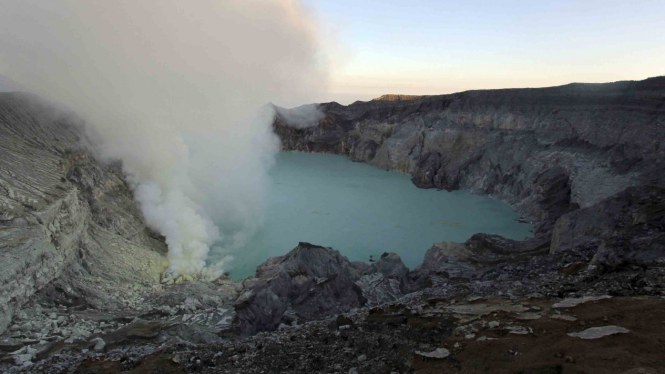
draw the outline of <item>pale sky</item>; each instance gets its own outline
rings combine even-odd
[[[330,76],[328,85],[316,80],[309,83],[312,93],[280,104],[291,106],[302,103],[336,101],[346,105],[357,100],[368,100],[384,94],[441,94],[480,89],[554,86],[575,82],[608,82],[620,80],[638,80],[665,74],[665,0],[583,0],[542,1],[496,0],[300,0],[316,19],[320,30],[322,56]],[[0,78],[0,91],[4,87]]]
[[[472,89],[517,87],[541,87],[577,82],[605,82],[621,80],[639,80],[665,74],[665,0],[541,1],[527,1],[339,0],[303,0],[317,16],[328,40],[336,39],[326,47],[331,58],[331,83],[325,99],[348,103],[357,99],[365,100],[388,93],[413,94],[442,94]]]

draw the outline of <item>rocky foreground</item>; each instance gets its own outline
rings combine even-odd
[[[86,373],[217,373],[482,373],[665,373],[665,164],[665,77],[592,86],[579,84],[543,89],[474,91],[451,95],[418,97],[390,96],[345,107],[334,103],[318,105],[322,113],[309,127],[289,122],[288,110],[278,108],[274,126],[286,150],[338,153],[386,169],[408,172],[420,188],[469,189],[508,201],[535,225],[535,238],[520,242],[480,233],[463,243],[435,243],[419,268],[408,270],[396,254],[385,254],[374,263],[352,262],[335,250],[306,243],[259,266],[255,276],[238,283],[226,278],[204,283],[185,277],[166,283],[160,283],[166,247],[161,237],[145,227],[119,165],[100,162],[87,150],[82,121],[23,94],[0,94],[0,369],[5,372]]]

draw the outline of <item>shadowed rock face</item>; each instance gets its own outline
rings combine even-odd
[[[143,283],[152,282],[161,269],[161,254],[166,250],[163,241],[153,238],[142,223],[140,213],[118,165],[102,165],[81,147],[81,125],[79,120],[23,94],[0,93],[0,334],[6,329],[13,313],[37,291],[46,287],[66,289],[70,299],[85,298],[90,303],[112,307],[116,302],[86,279],[102,279],[106,282]],[[66,298],[60,302],[67,304]]]
[[[410,100],[357,102],[348,106],[331,103],[319,105],[326,116],[317,126],[301,129],[291,128],[283,116],[277,116],[273,127],[281,139],[285,150],[342,154],[383,169],[399,171],[412,175],[414,184],[423,188],[464,189],[494,196],[508,202],[536,223],[537,233],[549,233],[558,217],[580,207],[586,208],[631,186],[650,184],[663,184],[663,163],[665,159],[665,130],[665,76],[637,82],[621,82],[605,84],[572,84],[553,88],[471,91],[448,95],[430,96]]]
[[[284,256],[271,258],[257,268],[256,278],[247,283],[251,284],[238,299],[236,303],[236,322],[241,333],[254,333],[259,331],[276,329],[281,323],[290,324],[294,321],[305,321],[317,319],[332,313],[341,313],[353,307],[358,307],[381,301],[392,301],[401,296],[400,283],[404,283],[408,270],[396,254],[386,254],[376,263],[371,266],[361,262],[351,262],[335,250],[301,242],[296,248]]]
[[[638,264],[642,266],[661,266],[665,264],[665,188],[657,186],[630,187],[624,191],[593,206],[573,212],[560,218],[555,225],[550,250],[552,254],[568,251],[580,247],[597,247],[598,250],[591,262],[593,269],[599,271],[614,270],[628,264]]]
[[[533,222],[537,239],[516,246],[528,253],[540,248],[554,235],[551,253],[604,243],[603,251],[621,247],[623,252],[653,251],[649,254],[617,256],[630,259],[647,258],[653,263],[662,257],[662,237],[650,234],[660,229],[659,202],[651,198],[665,182],[665,76],[639,81],[631,81],[602,84],[572,84],[550,88],[471,91],[448,95],[417,97],[400,100],[382,99],[343,106],[333,102],[318,106],[326,115],[317,126],[300,129],[291,127],[284,116],[276,115],[273,127],[282,140],[284,150],[341,154],[383,169],[399,171],[412,175],[414,184],[421,188],[467,189],[477,193],[488,194],[506,201]],[[628,229],[617,230],[613,225],[633,218],[615,219],[613,215],[633,212],[642,217]],[[613,267],[608,262],[621,262],[614,254],[598,255],[598,266]],[[508,241],[502,241],[503,249],[517,247]],[[638,243],[657,244],[652,250]],[[641,207],[646,198],[649,209]]]

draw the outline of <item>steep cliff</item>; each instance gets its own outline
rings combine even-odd
[[[82,147],[82,125],[80,120],[25,94],[0,92],[0,333],[4,332],[16,310],[38,291],[46,287],[62,289],[63,301],[74,298],[109,308],[118,302],[107,294],[109,284],[153,283],[158,279],[166,247],[163,241],[147,230],[142,221],[140,213],[118,164],[102,164]]]
[[[590,209],[630,187],[665,186],[665,76],[640,81],[630,81],[602,84],[571,84],[560,87],[471,91],[447,95],[399,98],[396,94],[383,99],[343,106],[333,102],[319,105],[319,110],[326,116],[315,126],[300,128],[290,126],[286,109],[280,108],[274,122],[275,132],[281,137],[284,150],[343,154],[353,160],[367,163],[383,169],[403,172],[412,176],[414,184],[422,188],[463,189],[493,196],[509,203],[533,222],[537,236],[549,240],[558,220],[580,222],[595,227],[599,239],[612,230],[602,221],[596,222],[593,214],[573,213],[580,209]],[[633,196],[622,195],[625,204],[634,204],[638,199]],[[568,248],[588,244],[588,240],[578,243],[572,239],[567,242]],[[552,251],[558,251],[559,237],[567,235],[560,230]]]

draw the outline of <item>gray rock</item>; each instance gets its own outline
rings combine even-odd
[[[409,269],[404,264],[399,256],[394,253],[384,253],[377,262],[374,263],[363,272],[367,274],[380,273],[386,278],[391,279],[395,279],[401,282],[405,279],[409,272]]]
[[[104,340],[100,338],[98,338],[92,341],[95,342],[94,348],[93,346],[94,351],[98,352],[102,352],[105,350],[106,344]]]
[[[533,320],[540,319],[541,317],[541,315],[537,313],[528,312],[526,313],[518,313],[516,314],[516,318],[519,320]]]
[[[81,146],[84,136],[82,120],[46,104],[37,98],[19,93],[0,93],[0,219],[3,251],[0,255],[0,334],[6,330],[14,313],[37,292],[49,287],[54,287],[47,293],[51,298],[67,297],[61,292],[55,292],[55,282],[60,282],[62,290],[85,290],[74,297],[78,302],[92,305],[111,307],[118,302],[94,284],[84,280],[82,274],[95,277],[102,274],[108,282],[129,283],[144,283],[152,280],[161,269],[162,255],[165,251],[165,244],[148,231],[142,221],[142,216],[124,179],[120,165],[99,162]],[[120,258],[115,242],[126,243],[132,250],[122,261],[110,261],[109,258]],[[143,271],[134,264],[154,262],[149,271]]]
[[[317,318],[325,313],[341,313],[354,307],[365,305],[370,297],[379,300],[389,301],[401,294],[401,283],[406,275],[404,265],[397,255],[386,255],[372,267],[362,263],[353,263],[335,250],[301,242],[296,248],[284,256],[271,258],[259,266],[251,288],[240,295],[235,305],[237,315],[235,323],[242,332],[249,333],[264,330],[275,330],[282,323],[290,324],[293,318],[284,313],[290,308],[301,318],[307,320]],[[384,273],[391,278],[385,278]]]
[[[530,333],[530,330],[526,328],[523,326],[509,326],[505,328],[510,334],[525,335]]]
[[[378,305],[395,300],[403,295],[400,288],[400,284],[399,280],[386,278],[382,273],[373,273],[361,277],[355,284],[362,292],[362,296],[366,299],[368,305]]]
[[[438,359],[442,359],[447,357],[450,355],[450,351],[445,348],[438,348],[433,351],[429,352],[426,352],[416,351],[415,354],[424,357]]]
[[[572,308],[583,303],[602,300],[612,298],[608,295],[604,295],[602,296],[588,296],[580,298],[569,298],[553,304],[552,308]]]
[[[18,365],[23,365],[24,363],[32,361],[33,357],[33,355],[29,354],[16,354],[18,355],[14,355],[15,364]]]
[[[555,315],[551,315],[550,318],[555,319],[567,321],[572,322],[576,321],[577,319],[576,317],[567,315],[553,314]]]
[[[584,330],[580,332],[572,333],[567,334],[572,337],[576,337],[587,340],[590,339],[596,339],[615,334],[622,333],[627,333],[630,331],[620,326],[609,325],[611,326],[594,327]]]
[[[237,312],[236,323],[242,332],[251,332],[276,329],[284,319],[290,325],[289,317],[284,315],[288,308],[292,308],[303,318],[312,319],[320,315],[322,310],[332,313],[340,313],[352,307],[364,305],[365,300],[360,289],[354,284],[361,276],[360,270],[335,250],[301,242],[296,248],[284,256],[271,258],[257,267],[256,275],[257,282],[249,291],[239,297],[235,307]],[[318,279],[328,279],[324,282],[319,282]]]
[[[588,268],[596,272],[608,272],[632,263],[642,266],[659,265],[665,257],[665,234],[661,231],[665,221],[665,203],[663,188],[654,186],[630,187],[629,188],[591,206],[564,215],[557,220],[553,232],[550,253],[568,252],[581,248],[597,248]]]

